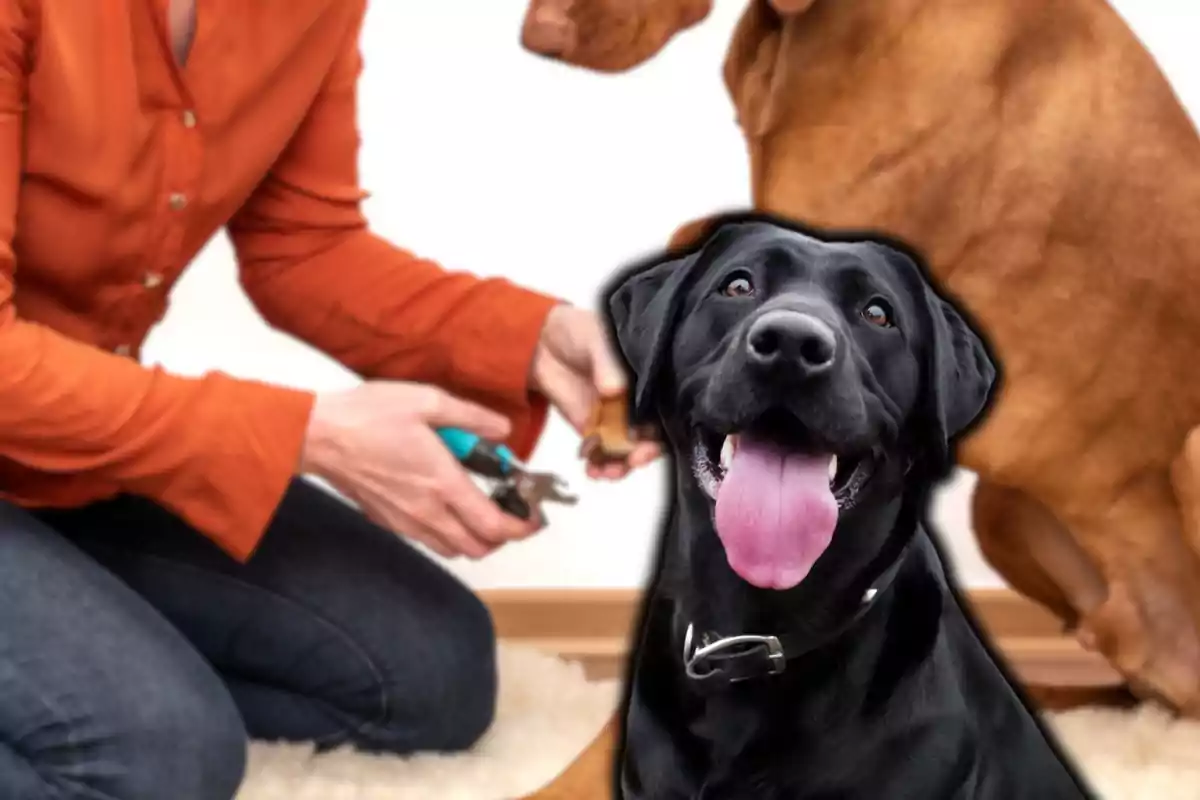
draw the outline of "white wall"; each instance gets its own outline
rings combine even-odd
[[[720,64],[742,1],[722,0],[707,22],[674,42],[660,57],[630,75],[607,77],[571,70],[530,56],[517,46],[525,0],[486,0],[467,4],[378,0],[371,5],[363,43],[367,68],[361,84],[362,176],[373,196],[366,209],[377,231],[450,267],[503,275],[590,307],[598,283],[619,266],[660,246],[676,225],[692,217],[748,203],[744,148],[720,79]],[[562,472],[583,497],[576,509],[551,508],[551,529],[479,563],[453,563],[452,568],[476,586],[640,586],[646,573],[662,500],[662,474],[657,467],[618,485],[589,485],[576,462],[574,432],[555,419],[540,447],[536,465]],[[210,368],[315,389],[349,386],[355,378],[317,353],[265,327],[237,289],[230,249],[222,236],[204,251],[174,293],[172,311],[147,344],[145,359],[191,375]],[[1195,47],[1200,7],[1191,0],[1122,0],[1117,4],[1157,56],[1190,108],[1200,109],[1200,58]],[[998,578],[981,562],[970,535],[967,511],[972,479],[966,474],[946,487],[935,512],[958,557],[960,574],[974,586],[999,585]]]

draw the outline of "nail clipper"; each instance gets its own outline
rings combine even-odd
[[[490,498],[508,513],[524,520],[532,519],[535,509],[540,517],[542,502],[549,501],[573,506],[578,500],[577,496],[567,493],[565,480],[555,474],[532,471],[516,457],[508,447],[488,441],[473,433],[458,428],[439,428],[436,432],[458,461],[468,470],[496,482]]]

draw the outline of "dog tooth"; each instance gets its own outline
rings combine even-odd
[[[728,469],[732,461],[736,446],[736,438],[733,436],[727,436],[723,443],[720,455],[720,466],[724,469]]]
[[[831,482],[836,479],[838,464],[837,456],[831,456],[828,471],[828,477]]]

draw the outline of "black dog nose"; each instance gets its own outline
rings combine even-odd
[[[831,369],[834,363],[837,342],[834,330],[828,325],[810,314],[787,310],[775,310],[765,313],[751,324],[747,334],[747,354],[752,363],[766,367],[792,367],[805,377],[813,377]]]

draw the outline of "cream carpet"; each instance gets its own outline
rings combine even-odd
[[[237,800],[506,800],[537,789],[557,775],[600,729],[618,699],[616,683],[588,683],[579,667],[527,649],[502,644],[500,655],[501,690],[496,725],[472,753],[458,756],[421,755],[407,760],[338,752],[315,756],[306,747],[256,745],[252,748],[250,775]],[[1104,800],[1200,800],[1200,724],[1174,721],[1158,709],[1147,706],[1135,712],[1083,709],[1055,716],[1052,722]]]

